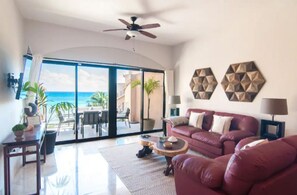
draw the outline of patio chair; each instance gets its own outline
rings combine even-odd
[[[74,131],[75,127],[75,118],[69,117],[65,118],[60,110],[59,112],[58,110],[58,117],[59,121],[58,128],[57,132],[59,136],[60,129],[62,124],[66,124],[70,125],[68,124],[73,123],[73,128],[72,128]]]
[[[83,139],[84,137],[84,125],[92,125],[92,127],[93,129],[95,124],[96,126],[96,132],[99,132],[100,135],[99,128],[99,113],[101,112],[97,111],[84,111],[83,116],[81,119],[81,132]]]
[[[102,112],[101,110],[100,121],[100,125],[105,124],[105,127],[107,127],[107,123],[109,122],[108,119],[108,110],[103,110]],[[102,127],[103,126],[99,127],[102,128]]]
[[[131,128],[129,118],[130,113],[130,109],[128,108],[127,107],[126,112],[117,114],[117,119],[120,119],[125,121],[125,125],[127,126],[127,122],[130,129]]]

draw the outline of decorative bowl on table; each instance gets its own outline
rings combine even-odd
[[[171,135],[168,139],[169,142],[177,142],[178,140],[176,137],[172,136]]]
[[[171,149],[172,147],[172,143],[168,141],[167,141],[163,143],[163,147],[167,149]]]

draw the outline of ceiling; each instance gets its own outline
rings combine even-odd
[[[135,39],[159,44],[174,45],[190,40],[197,36],[205,30],[215,30],[216,26],[220,18],[219,13],[219,9],[224,1],[220,0],[172,0],[168,1],[158,0],[48,0],[44,1],[38,0],[15,0],[16,4],[24,18],[71,27],[97,32],[99,37],[104,29],[117,28],[121,28],[126,27],[117,19],[122,18],[130,23],[130,17],[134,15],[139,17],[137,23],[140,25],[152,23],[159,23],[162,27],[153,29],[146,30],[154,34],[158,37],[153,39],[140,35]],[[103,32],[106,34],[123,37],[124,40],[126,31],[118,31],[114,32]]]

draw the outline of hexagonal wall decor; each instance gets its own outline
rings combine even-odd
[[[222,80],[221,84],[229,100],[232,101],[248,102],[252,102],[263,86],[265,82],[265,80],[261,73],[258,69],[253,61],[249,62],[246,62],[234,64],[231,64],[227,70],[226,74]]]
[[[194,73],[190,83],[190,87],[192,91],[193,95],[195,99],[210,99],[211,96],[215,89],[217,85],[217,81],[211,69],[212,68],[204,68],[202,69],[196,69]]]

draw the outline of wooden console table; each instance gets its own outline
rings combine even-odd
[[[22,156],[22,163],[24,167],[26,163],[28,163],[36,162],[36,190],[37,190],[36,194],[39,194],[41,187],[41,181],[40,160],[41,162],[40,156],[40,152],[41,144],[44,142],[45,145],[45,138],[44,140],[45,134],[44,128],[43,124],[38,126],[34,127],[34,129],[30,131],[25,131],[22,140],[15,140],[15,135],[12,133],[8,135],[6,139],[2,142],[2,145],[4,145],[4,177],[5,193],[6,195],[10,195],[10,157]],[[32,155],[35,154],[36,156],[36,160],[31,161],[27,161],[26,158],[27,155]],[[43,158],[42,161],[46,162],[46,148],[44,144]],[[35,151],[27,151],[27,147],[31,147],[31,146],[35,147]]]

